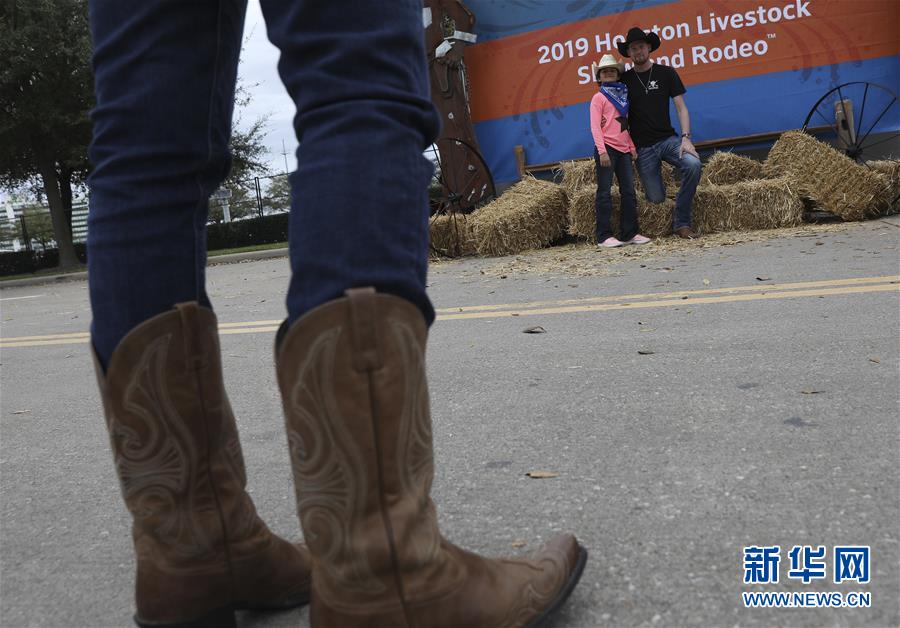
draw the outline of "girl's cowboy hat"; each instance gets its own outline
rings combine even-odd
[[[628,46],[632,43],[638,41],[645,41],[650,47],[651,52],[659,48],[661,42],[659,36],[652,32],[646,32],[638,27],[632,27],[627,33],[625,41],[617,44],[618,51],[625,57],[631,57],[628,53]]]
[[[600,70],[607,68],[613,68],[617,69],[620,75],[625,71],[624,63],[617,61],[612,54],[606,54],[601,58],[599,62],[592,62],[592,69],[596,80],[599,80],[599,76]]]

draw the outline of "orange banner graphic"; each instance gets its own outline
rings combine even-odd
[[[683,0],[529,32],[472,46],[465,53],[471,84],[471,110],[474,121],[478,122],[588,101],[596,88],[591,73],[591,63],[610,50],[619,56],[614,44],[634,25],[656,32],[662,38],[662,46],[652,55],[655,61],[675,66],[686,85],[706,83],[895,55],[900,54],[900,0]]]

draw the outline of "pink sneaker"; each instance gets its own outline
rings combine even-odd
[[[624,243],[614,237],[610,237],[602,242],[598,243],[597,247],[604,248],[612,248],[622,246]]]
[[[651,239],[642,235],[638,234],[623,244],[631,244],[640,245],[650,243]]]

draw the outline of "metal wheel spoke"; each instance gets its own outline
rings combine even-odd
[[[856,145],[859,149],[861,151],[872,147],[895,139],[900,137],[900,132],[896,132],[895,134],[887,138],[884,138],[864,146],[860,143]]]
[[[824,116],[818,108],[817,107],[814,111],[831,127],[835,128],[836,131],[837,129],[837,125],[831,121],[829,121],[827,117]]]
[[[864,117],[865,106],[867,98],[867,95],[869,87],[869,83],[866,83],[864,93],[863,100],[861,106],[859,119],[857,123],[857,128],[862,128]]]
[[[865,141],[865,140],[875,127],[881,119],[894,104],[896,101],[896,97],[895,96],[891,102],[888,105],[881,113],[876,119],[875,121],[868,131],[859,142],[860,144]]]

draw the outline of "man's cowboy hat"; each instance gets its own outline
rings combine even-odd
[[[645,41],[650,47],[651,52],[659,48],[661,42],[659,36],[652,32],[646,32],[638,27],[632,27],[627,33],[625,41],[617,44],[618,51],[625,57],[630,57],[628,50],[628,46],[632,43],[638,41]]]
[[[613,68],[617,69],[620,75],[625,71],[624,63],[617,61],[612,54],[606,54],[601,58],[599,62],[593,62],[592,65],[593,74],[595,79],[599,81],[599,76],[600,70],[607,68]]]

